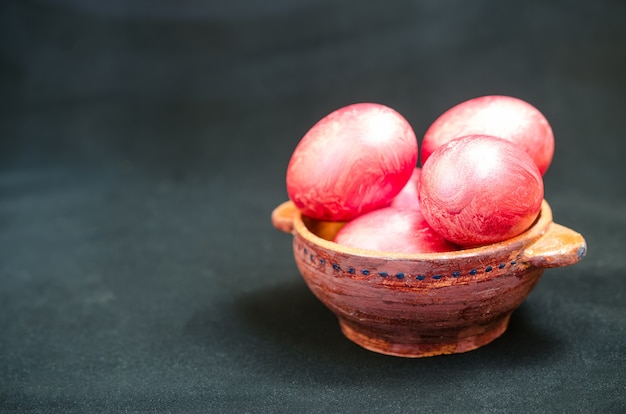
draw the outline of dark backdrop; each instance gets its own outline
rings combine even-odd
[[[626,408],[626,212],[624,113],[626,109],[626,3],[618,0],[584,1],[292,1],[4,0],[0,6],[0,408],[9,412],[473,412],[624,412]],[[590,254],[577,266],[550,270],[515,315],[506,334],[484,348],[464,354],[413,360],[383,356],[361,349],[341,336],[335,317],[309,293],[293,262],[290,237],[275,230],[269,221],[271,210],[287,198],[283,180],[290,154],[305,131],[326,113],[351,102],[372,101],[384,103],[404,114],[420,137],[437,115],[462,100],[485,94],[511,94],[533,103],[549,118],[556,136],[556,155],[544,182],[556,221],[584,234]]]

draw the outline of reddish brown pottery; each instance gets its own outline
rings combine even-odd
[[[346,337],[365,348],[380,353],[405,357],[422,357],[470,351],[487,344],[504,333],[512,313],[524,300],[539,280],[546,268],[567,266],[577,263],[586,253],[586,243],[581,235],[552,221],[552,211],[544,199],[539,219],[524,233],[506,241],[481,247],[453,252],[425,254],[399,254],[358,249],[340,245],[330,241],[343,224],[313,220],[301,214],[290,201],[281,204],[272,212],[272,222],[277,229],[293,235],[293,251],[297,266],[309,288],[338,318],[342,330]]]

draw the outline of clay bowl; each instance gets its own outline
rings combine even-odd
[[[331,242],[343,223],[317,221],[302,215],[290,201],[281,204],[272,212],[272,222],[277,229],[293,235],[293,252],[297,266],[310,290],[338,317],[341,329],[345,336],[366,349],[385,354],[406,357],[421,357],[466,352],[487,344],[504,333],[512,313],[524,300],[537,283],[546,268],[569,266],[578,262],[586,253],[586,243],[581,235],[552,221],[552,211],[544,199],[540,215],[532,227],[522,234],[503,242],[454,252],[419,254],[397,254],[352,248]]]

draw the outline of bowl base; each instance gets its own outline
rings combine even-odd
[[[477,326],[460,332],[454,336],[446,335],[436,336],[410,335],[390,336],[374,332],[370,329],[340,318],[339,321],[342,332],[349,339],[362,347],[371,351],[387,355],[410,358],[416,358],[467,352],[484,346],[501,336],[507,329],[511,314],[511,313],[486,325]]]

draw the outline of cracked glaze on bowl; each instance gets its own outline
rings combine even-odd
[[[504,333],[512,313],[524,300],[537,283],[546,268],[567,266],[577,263],[586,253],[586,243],[581,235],[552,221],[552,211],[544,199],[540,215],[531,228],[522,234],[503,242],[452,252],[420,254],[398,254],[366,250],[339,245],[331,241],[343,223],[317,221],[302,215],[290,201],[281,204],[272,212],[272,222],[277,229],[293,234],[293,252],[297,267],[314,295],[338,317],[341,329],[346,337],[365,348],[380,353],[405,357],[420,357],[465,352],[486,345]]]

